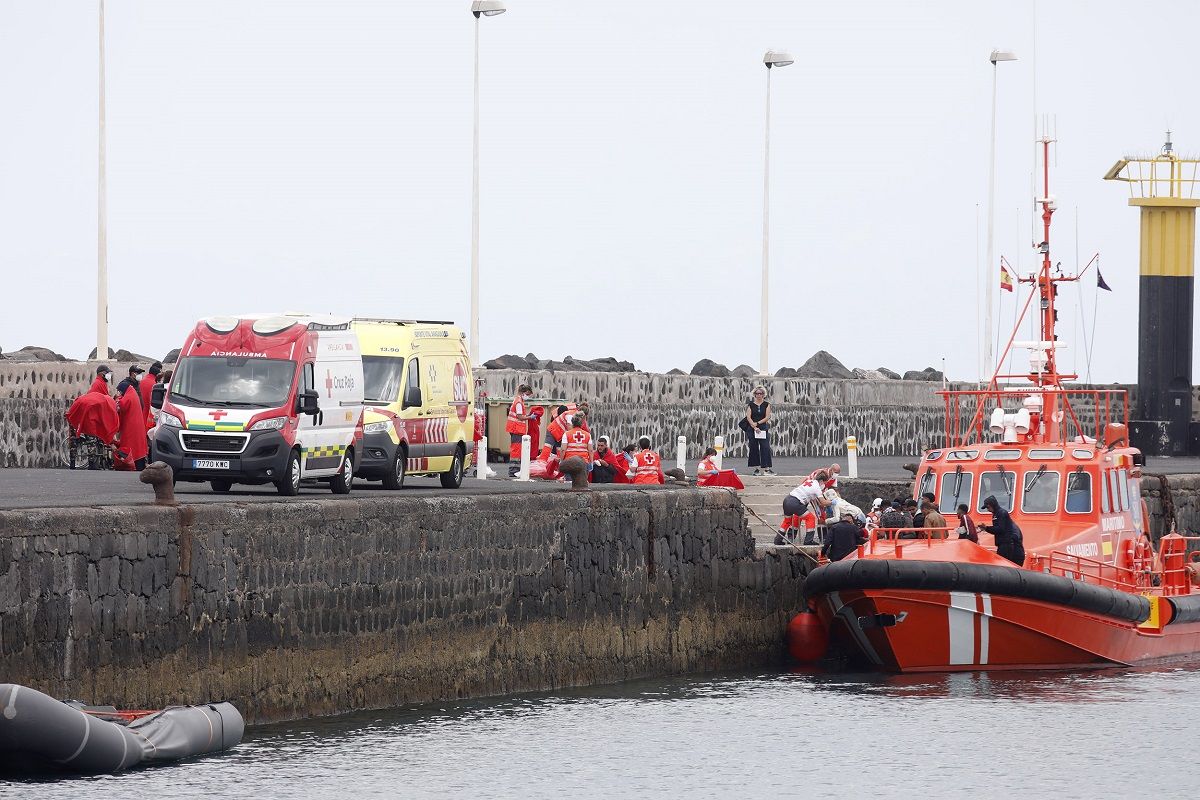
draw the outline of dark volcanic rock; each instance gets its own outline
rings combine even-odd
[[[942,380],[943,376],[942,372],[931,367],[928,367],[920,371],[911,370],[904,373],[903,380],[939,382]]]
[[[47,348],[35,346],[26,346],[8,356],[11,360],[28,361],[57,362],[67,361],[67,358]]]
[[[731,372],[732,376],[742,378],[757,376],[757,370],[747,365],[742,364],[735,368]]]
[[[694,376],[715,377],[729,377],[731,373],[725,365],[714,362],[709,359],[702,359],[693,366],[690,374]]]
[[[529,363],[525,359],[520,356],[507,354],[485,362],[483,366],[487,369],[505,369],[526,370],[530,368]]]
[[[801,366],[798,371],[799,375],[803,377],[845,379],[851,379],[856,376],[837,359],[826,351],[820,350]]]
[[[887,377],[880,372],[881,371],[861,368],[854,368],[852,371],[854,375],[857,379],[868,380],[883,380]]]
[[[777,370],[774,377],[781,378],[795,378],[800,376],[796,369],[788,367],[784,367]]]
[[[665,374],[670,375],[684,375],[688,374],[682,370],[677,368],[673,368]]]
[[[532,353],[526,353],[525,359],[530,369],[537,369],[539,361],[538,357]]]
[[[151,363],[156,359],[124,349],[118,349],[114,351],[109,347],[110,355],[107,360],[111,360],[123,363],[138,363],[143,362],[147,364]],[[97,349],[93,348],[89,353],[88,360],[96,360]]]
[[[165,364],[173,364],[178,362],[178,358],[180,354],[180,349],[176,348],[171,350],[161,361]]]
[[[630,372],[635,371],[634,365],[630,362],[618,360],[612,357],[606,357],[589,360],[575,359],[571,356],[567,356],[563,362],[576,371],[601,372]]]
[[[901,375],[885,367],[879,367],[876,371],[883,375],[886,379],[897,380],[901,379]]]

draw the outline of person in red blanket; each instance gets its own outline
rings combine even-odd
[[[716,448],[708,447],[697,468],[697,486],[720,486],[738,489],[745,489],[744,485],[733,470],[719,470],[714,459],[717,454]]]
[[[159,377],[162,372],[162,362],[155,361],[140,380],[139,385],[139,395],[143,408],[146,413],[146,423],[147,429],[152,428],[155,423],[151,402],[153,388],[159,381]]]
[[[119,426],[119,419],[117,407],[110,393],[111,368],[102,365],[97,368],[96,377],[88,391],[73,402],[65,416],[72,431],[78,436],[90,435],[97,438],[106,445],[112,445]]]
[[[616,453],[610,448],[610,440],[608,436],[602,436],[597,439],[594,452],[593,468],[589,476],[589,481],[595,483],[611,483],[628,484],[630,481],[626,474],[629,470],[629,465],[623,456]]]
[[[144,470],[149,450],[148,446],[146,422],[147,415],[142,406],[139,389],[140,374],[145,371],[136,365],[130,367],[129,376],[118,385],[117,407],[119,419],[118,450],[114,458],[114,470]]]

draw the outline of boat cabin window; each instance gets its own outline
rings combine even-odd
[[[959,472],[949,471],[942,474],[938,511],[942,513],[955,513],[959,504],[965,504],[970,505],[974,475],[966,471]]]
[[[936,476],[931,469],[923,473],[919,485],[917,495],[918,498],[925,493],[933,493],[936,485]]]
[[[960,461],[973,460],[978,457],[979,451],[977,450],[952,450],[947,453],[946,458],[947,461]]]
[[[940,458],[942,454],[942,451],[936,450],[928,453],[926,457],[926,461],[934,461]]]
[[[1057,507],[1060,482],[1060,473],[1043,469],[1035,471],[1028,471],[1024,473],[1022,501],[1021,508],[1023,513],[1052,513],[1057,511]]]
[[[1069,513],[1078,514],[1092,513],[1092,479],[1089,473],[1082,471],[1069,473],[1067,481],[1065,510]]]
[[[1086,460],[1093,458],[1094,453],[1091,451],[1083,449],[1074,449],[1072,452],[1073,457],[1077,459]]]
[[[1016,473],[1010,470],[1002,471],[988,471],[980,474],[980,488],[977,507],[977,511],[984,512],[983,502],[990,496],[994,496],[1002,508],[1010,512],[1013,508]]]
[[[1123,506],[1126,509],[1131,509],[1133,504],[1130,492],[1130,482],[1128,478],[1128,474],[1126,469],[1121,469],[1117,471],[1119,485],[1122,494]]]
[[[1142,525],[1142,514],[1140,490],[1140,480],[1135,477],[1131,477],[1128,482],[1128,489],[1131,496],[1130,508],[1135,526],[1140,529]]]
[[[1034,449],[1029,452],[1030,458],[1034,460],[1049,460],[1060,459],[1064,457],[1064,451],[1061,449]]]
[[[985,452],[985,460],[998,461],[1019,460],[1022,452],[1018,449],[996,449]]]
[[[1111,505],[1111,509],[1114,513],[1124,510],[1120,488],[1118,484],[1118,476],[1116,470],[1108,470],[1106,475]]]
[[[1111,511],[1111,504],[1106,472],[1102,472],[1100,476],[1101,498],[1101,512],[1108,515]]]

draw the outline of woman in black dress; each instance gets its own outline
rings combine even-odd
[[[745,418],[740,425],[747,434],[749,454],[748,466],[754,468],[754,475],[773,475],[769,432],[771,413],[770,404],[765,398],[765,387],[759,386],[754,389],[752,398],[748,402]]]

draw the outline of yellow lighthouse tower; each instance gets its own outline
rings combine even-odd
[[[1120,159],[1105,175],[1105,180],[1125,181],[1130,187],[1129,205],[1141,208],[1140,232],[1139,331],[1138,387],[1135,417],[1131,422],[1131,443],[1149,455],[1183,455],[1197,448],[1189,445],[1192,410],[1192,355],[1195,235],[1197,170],[1200,160],[1180,158],[1173,149],[1168,130],[1166,143],[1156,157]]]

